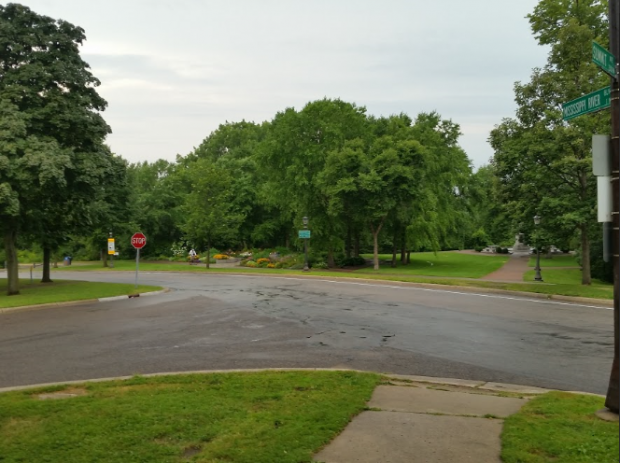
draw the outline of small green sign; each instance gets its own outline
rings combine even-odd
[[[611,90],[610,86],[605,88],[578,98],[570,102],[563,104],[563,119],[566,121],[573,119],[582,115],[599,111],[610,107],[611,101]]]
[[[299,233],[299,238],[302,239],[310,239],[311,237],[311,231],[309,230],[300,230]]]
[[[616,67],[616,60],[613,54],[595,42],[593,42],[592,48],[593,58],[593,62],[601,68],[601,69],[612,77],[617,78]]]

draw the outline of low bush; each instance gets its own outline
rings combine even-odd
[[[329,267],[327,263],[320,261],[322,262],[317,262],[312,265],[312,268],[317,269],[328,269]]]
[[[266,258],[268,259],[272,251],[270,250],[258,250],[256,249],[252,251],[252,257],[257,261],[262,258]]]
[[[259,265],[254,261],[250,260],[250,261],[245,262],[244,266],[252,268],[255,268]]]
[[[221,260],[225,260],[229,259],[229,256],[224,254],[217,254],[213,256],[214,259]]]

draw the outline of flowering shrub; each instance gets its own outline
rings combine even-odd
[[[267,268],[271,268],[272,269],[276,268],[276,265],[272,263],[271,263],[267,265]]]
[[[253,268],[257,267],[257,263],[254,261],[247,261],[245,264],[245,266],[252,268]]]
[[[224,254],[217,254],[213,256],[214,259],[219,260],[226,260],[230,257]]]
[[[187,255],[187,249],[185,246],[181,246],[177,244],[176,244],[172,246],[171,251],[174,257],[183,257]]]
[[[267,264],[271,262],[269,258],[261,258],[256,261],[258,265],[265,263]]]

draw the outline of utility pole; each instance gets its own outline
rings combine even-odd
[[[611,149],[613,184],[613,196],[614,200],[613,209],[613,232],[614,292],[614,358],[608,391],[605,405],[611,412],[618,413],[620,396],[619,381],[619,356],[620,290],[620,108],[618,74],[618,64],[615,79],[611,78]],[[619,28],[620,20],[620,0],[609,0],[610,50],[616,59],[616,63],[620,63],[620,32]]]

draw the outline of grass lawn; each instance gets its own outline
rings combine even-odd
[[[381,377],[372,373],[327,372],[273,372],[170,376],[151,378],[136,377],[130,380],[55,387],[0,394],[0,460],[8,462],[102,462],[111,463],[191,461],[217,463],[299,463],[312,461],[312,455],[334,438],[365,406]],[[63,391],[84,395],[62,400],[40,400],[37,396],[43,392],[58,392]]]
[[[581,270],[575,269],[543,269],[541,274],[545,283],[553,284],[555,286],[546,286],[552,291],[556,290],[565,295],[607,299],[613,299],[613,285],[593,279],[592,286],[582,286],[581,281],[582,275]],[[533,270],[525,273],[524,281],[534,281],[535,272]]]
[[[355,273],[370,273],[404,275],[417,275],[459,278],[480,278],[500,269],[507,261],[510,256],[496,256],[464,254],[453,252],[441,252],[437,253],[416,253],[411,255],[411,263],[407,265],[399,265],[395,269],[388,264],[382,265],[379,272],[369,268],[359,270]],[[380,260],[391,260],[392,255],[381,255]],[[363,257],[372,258],[370,254]]]
[[[30,283],[30,280],[20,280],[20,295],[6,296],[7,286],[7,279],[0,279],[0,308],[5,308],[84,300],[133,294],[161,290],[161,287],[145,286],[140,286],[136,289],[134,284],[95,283],[91,282],[55,280],[50,284],[43,284],[38,282]]]
[[[540,258],[540,262],[541,268],[550,267],[580,267],[580,265],[577,261],[575,256],[571,255],[558,255],[554,256],[550,259],[546,259],[546,254],[541,254]],[[536,256],[532,256],[529,261],[529,267],[536,267]]]
[[[505,422],[502,438],[502,462],[507,463],[544,463],[548,462],[569,463],[617,463],[619,455],[619,430],[618,423],[606,422],[597,418],[593,413],[604,408],[604,402],[602,398],[559,392],[553,392],[534,399],[524,406],[519,413],[508,418]]]

